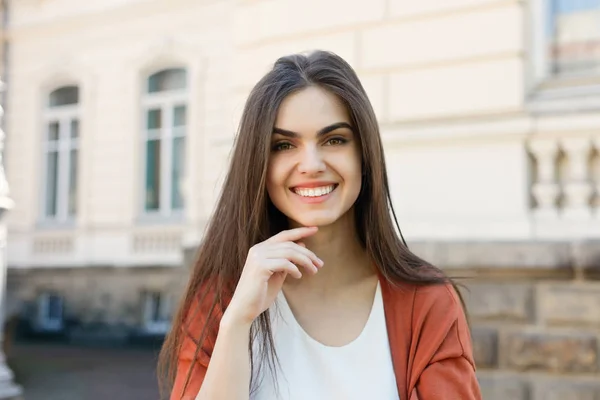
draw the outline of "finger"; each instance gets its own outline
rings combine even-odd
[[[285,280],[288,275],[289,274],[285,271],[281,271],[283,272],[274,272],[269,279],[269,282],[276,282],[280,284],[282,284]]]
[[[267,269],[272,273],[283,272],[288,274],[297,279],[300,279],[302,276],[302,274],[297,266],[287,259],[282,258],[280,259],[272,259],[267,265]]]
[[[266,240],[266,242],[281,242],[290,241],[294,242],[306,237],[310,236],[314,234],[318,231],[318,227],[302,227],[298,228],[287,230],[282,231],[277,234]]]
[[[312,259],[295,248],[289,247],[284,248],[278,248],[274,249],[268,254],[268,258],[273,259],[279,259],[283,258],[287,259],[296,265],[304,267],[307,270],[312,273],[316,273],[318,269]]]
[[[306,248],[306,244],[302,242],[296,242],[296,244],[302,247]]]
[[[305,244],[300,245],[299,243],[290,242],[286,242],[282,244],[283,247],[292,249],[300,252],[308,257],[312,260],[313,264],[319,268],[323,266],[324,262],[313,252],[307,248]]]

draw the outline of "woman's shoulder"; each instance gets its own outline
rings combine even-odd
[[[432,313],[436,317],[443,317],[442,320],[454,320],[458,319],[463,311],[462,303],[457,291],[452,283],[422,284],[403,282],[397,284],[385,283],[381,286],[384,287],[384,302],[389,307],[393,307],[396,311],[406,315],[410,315],[414,321],[419,321],[426,317],[431,317]]]
[[[388,290],[387,300],[384,295],[384,303],[387,310],[386,314],[392,327],[406,341],[418,340],[419,343],[428,343],[425,350],[434,352],[443,342],[450,343],[449,348],[453,349],[465,356],[468,360],[472,360],[472,354],[470,332],[466,316],[460,296],[452,283],[429,284],[424,285],[405,283],[395,286]]]
[[[435,308],[439,311],[450,312],[450,311],[457,312],[462,309],[462,303],[458,292],[455,286],[450,283],[442,283],[436,284],[422,285],[416,288],[415,301],[416,303],[425,309],[430,308]]]

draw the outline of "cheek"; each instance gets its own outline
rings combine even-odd
[[[276,198],[281,196],[280,190],[284,189],[285,175],[283,172],[283,168],[282,163],[277,161],[277,159],[269,161],[267,172],[267,179],[266,181],[267,191],[272,201],[275,201],[274,197]]]
[[[362,156],[359,149],[355,149],[354,158],[353,157],[354,163],[354,170],[355,178],[357,181],[359,186],[361,185],[362,181]]]
[[[352,194],[353,196],[358,197],[359,194],[361,190],[362,182],[362,174],[361,170],[360,165],[359,166],[353,169],[351,179],[351,185],[350,183]]]
[[[354,180],[360,184],[360,183],[362,179],[362,169],[360,160],[355,160],[355,162],[352,167],[352,173]]]
[[[340,174],[342,175],[347,184],[354,186],[360,186],[362,179],[362,174],[361,161],[359,156],[355,154],[350,155],[346,154],[346,156],[339,160],[338,165]]]
[[[362,183],[362,169],[361,162],[359,157],[348,157],[348,160],[352,160],[352,162],[346,162],[345,179],[349,195],[353,202],[357,200],[359,195],[360,195]]]

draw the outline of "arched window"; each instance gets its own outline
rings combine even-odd
[[[47,96],[47,106],[45,111],[44,154],[44,196],[43,213],[44,219],[62,222],[73,219],[77,212],[77,201],[78,153],[80,128],[79,107],[79,88],[75,86],[65,86],[54,90]]]
[[[186,129],[187,123],[187,73],[185,69],[179,68],[160,70],[147,77],[146,88],[142,101],[143,106],[144,140],[144,211],[151,214],[156,213],[168,216],[182,209],[184,205],[181,188],[184,174]]]
[[[151,75],[148,79],[147,93],[152,93],[182,90],[186,90],[186,79],[187,77],[186,70],[181,68],[169,69],[157,72]]]
[[[51,92],[49,96],[49,107],[57,107],[71,105],[77,105],[79,102],[79,88],[76,86],[65,86],[67,87],[62,87]]]

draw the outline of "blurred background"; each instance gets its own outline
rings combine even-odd
[[[250,89],[280,55],[316,49],[332,50],[346,59],[358,72],[381,124],[394,202],[403,233],[414,252],[464,280],[479,377],[485,400],[600,399],[600,42],[600,0],[86,0],[2,0],[0,74],[5,84],[2,94],[3,162],[8,187],[0,172],[0,244],[5,254],[0,283],[4,300],[4,357],[0,354],[0,399],[18,397],[26,400],[119,399],[158,399],[154,373],[157,353],[186,280],[190,264],[217,197],[242,108]]]

